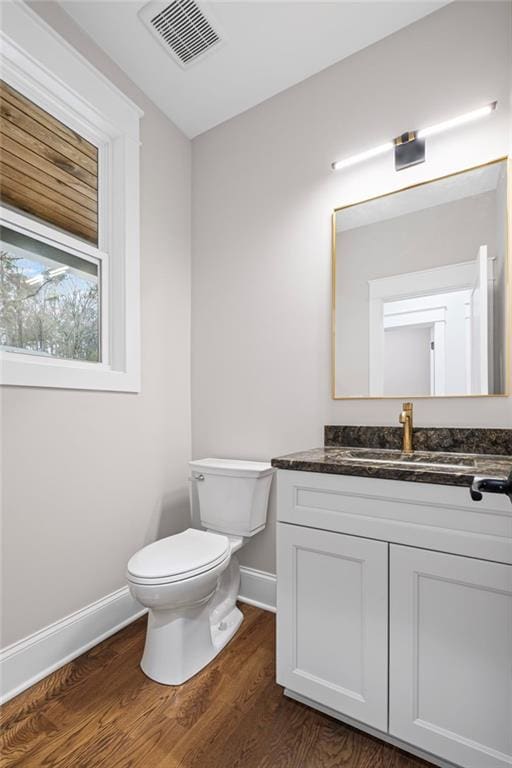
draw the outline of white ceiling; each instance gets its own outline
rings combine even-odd
[[[287,2],[256,0],[207,3],[206,11],[225,39],[225,43],[186,70],[175,63],[139,19],[138,12],[146,3],[139,0],[60,0],[60,4],[74,19],[187,136],[193,137],[236,115],[443,6],[448,0],[404,0],[400,2],[372,1],[347,2],[340,0],[328,2],[299,0]]]
[[[503,182],[506,171],[506,159],[505,161],[447,177],[443,179],[411,188],[348,207],[337,212],[336,217],[336,231],[341,232],[382,221],[391,219],[411,213],[445,204],[468,197],[476,196],[490,191],[497,190],[499,183]],[[502,183],[503,193],[506,187]]]

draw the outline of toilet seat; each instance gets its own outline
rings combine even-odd
[[[162,585],[184,580],[204,573],[214,568],[230,558],[231,550],[230,543],[227,536],[210,532],[193,529],[188,529],[181,533],[170,536],[150,544],[132,556],[127,565],[127,577],[129,581],[136,584],[153,585]]]

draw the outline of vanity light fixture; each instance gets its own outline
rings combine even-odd
[[[332,165],[333,170],[339,170],[353,165],[384,153],[394,148],[395,144],[391,141],[383,144],[372,149],[363,152],[340,161],[336,161]]]
[[[38,274],[26,280],[27,285],[38,285],[36,284],[41,283],[45,280],[43,274]]]
[[[61,267],[55,268],[48,272],[48,277],[52,278],[56,277],[65,273],[69,270],[69,266],[66,265]],[[36,285],[45,281],[45,276],[42,272],[26,280],[27,285]]]
[[[62,274],[68,271],[70,267],[66,265],[61,267],[55,268],[49,271],[48,275],[52,278]]]
[[[420,130],[417,133],[417,137],[421,139],[450,129],[481,118],[490,114],[496,109],[497,101],[495,101],[485,106],[443,122]]]
[[[425,158],[425,138],[484,117],[490,114],[496,109],[497,100],[485,106],[434,125],[415,131],[406,132],[393,140],[347,158],[332,163],[332,170],[338,170],[343,169],[386,152],[393,149],[395,153],[395,169],[399,170],[423,162]]]

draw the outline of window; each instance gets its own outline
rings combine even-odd
[[[0,344],[6,349],[62,358],[97,362],[101,361],[100,336],[100,262],[93,259],[88,260],[48,245],[4,227],[0,227]]]
[[[2,137],[0,199],[0,338],[1,384],[132,391],[140,390],[138,170],[140,110],[55,33],[26,4],[6,3],[3,9],[3,36],[0,42],[3,80],[0,84],[2,103]]]

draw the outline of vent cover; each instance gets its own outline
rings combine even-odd
[[[194,0],[174,0],[170,4],[162,8],[162,2],[153,2],[143,8],[140,13],[140,17],[153,34],[178,63],[185,67],[193,63],[220,44],[221,39],[204,12]]]

